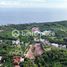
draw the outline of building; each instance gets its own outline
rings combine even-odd
[[[14,55],[13,60],[14,67],[19,67],[23,67],[23,65],[21,66],[20,63],[24,62],[24,58],[23,58],[19,56],[15,56]]]
[[[59,48],[66,48],[66,45],[61,45],[63,44],[59,45]]]
[[[59,44],[53,43],[50,44],[55,47],[59,47]]]
[[[42,35],[47,36],[54,36],[55,34],[55,33],[49,30],[46,30],[42,32]]]
[[[39,32],[40,31],[38,27],[33,27],[32,30],[32,32],[37,32],[35,31]]]
[[[20,40],[18,39],[19,40],[14,40],[13,39],[12,44],[16,45],[20,45]]]
[[[2,56],[0,56],[0,66],[2,67],[2,66],[5,61],[4,57]]]
[[[5,30],[0,30],[0,32],[3,32]]]

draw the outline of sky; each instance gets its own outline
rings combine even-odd
[[[18,8],[16,7],[20,8],[18,7],[25,8],[63,8],[67,9],[67,0],[0,0],[0,7],[2,8],[6,7],[7,8],[11,8],[9,7],[14,8]]]
[[[37,22],[51,22],[58,21],[67,20],[67,0],[0,0],[0,25],[3,24],[17,24],[15,23],[19,24],[20,22],[20,24],[24,23]]]

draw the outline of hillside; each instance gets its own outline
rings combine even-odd
[[[18,25],[13,24],[0,26],[0,58],[1,58],[2,57],[3,57],[2,62],[1,59],[0,60],[0,63],[1,67],[15,67],[14,60],[16,63],[20,63],[17,65],[21,65],[20,66],[22,65],[22,67],[67,67],[67,47],[63,47],[61,46],[65,46],[63,45],[67,46],[67,21],[62,21],[58,22],[54,22],[44,23],[40,23],[24,24],[16,24]],[[41,32],[46,31],[53,31],[50,33],[54,32],[55,34],[56,35],[46,36],[42,35],[40,38],[45,40],[44,43],[39,41],[40,42],[36,42],[36,40],[34,43],[34,38],[39,38],[39,35],[35,36],[29,36],[31,35],[25,36],[21,36],[21,35],[17,37],[16,38],[12,36],[12,32],[13,30],[17,30],[21,33],[22,32],[27,33],[31,33],[31,31],[33,27],[37,27]],[[42,45],[39,47],[39,48],[39,52],[42,48],[43,50],[43,54],[42,54],[39,56],[34,56],[35,52],[36,53],[35,49],[36,51],[38,48],[38,47],[36,48],[34,48],[34,44],[36,46],[38,44]],[[33,46],[31,52],[32,50],[33,56],[36,58],[32,60],[32,59],[25,57],[25,53],[27,54],[28,51],[29,53],[30,46]],[[21,63],[17,62],[15,61],[17,61],[16,58],[13,57],[20,57],[20,58],[22,57],[24,59]],[[48,45],[50,41],[51,45],[53,42],[55,45],[58,44],[58,47],[50,45]],[[48,44],[45,43],[47,40]],[[60,45],[61,47],[59,47]]]
[[[55,32],[55,36],[54,37],[47,37],[50,42],[62,43],[62,44],[67,44],[67,21],[47,22],[47,23],[31,23],[31,24],[10,24],[10,25],[3,25],[3,26],[0,26],[0,29],[3,30],[3,32],[0,32],[0,35],[2,37],[3,36],[3,37],[8,37],[9,38],[9,37],[12,38],[11,34],[12,30],[18,29],[17,30],[31,30],[33,27],[39,27],[40,31],[51,30],[51,31]],[[55,39],[52,39],[52,38],[55,38]],[[58,40],[56,41],[56,40]],[[62,40],[60,41],[60,40]],[[61,42],[61,41],[63,41]]]
[[[8,30],[11,29],[9,30],[14,29],[22,30],[27,29],[28,30],[32,28],[32,27],[36,27],[35,26],[40,28],[42,31],[52,29],[50,30],[55,30],[56,28],[60,28],[58,29],[63,28],[64,30],[67,26],[67,21],[58,21],[56,22],[47,22],[35,23],[23,24],[16,24],[4,25],[0,26],[0,29]]]

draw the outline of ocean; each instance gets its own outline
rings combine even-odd
[[[51,8],[0,8],[0,25],[7,24],[21,24],[28,23],[32,23],[36,22],[34,23],[45,22],[51,22],[58,21],[67,20],[67,10],[65,9],[60,9],[62,8],[59,9],[55,8],[57,9],[53,8],[49,9]]]

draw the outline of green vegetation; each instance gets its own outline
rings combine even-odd
[[[14,38],[12,35],[12,31],[16,29],[20,31],[21,34],[23,30],[24,32],[25,33],[30,33],[32,28],[35,27],[39,27],[39,28],[41,31],[50,30],[54,32],[56,34],[53,36],[41,36],[41,38],[46,39],[50,42],[52,43],[56,43],[64,45],[67,45],[67,21],[59,21],[61,22],[57,22],[51,23],[53,22],[47,23],[39,23],[25,24],[20,24],[16,25],[12,24],[10,25],[6,25],[0,26],[0,30],[4,30],[0,32],[0,40],[3,40],[3,42],[4,43],[0,44],[0,55],[3,55],[5,58],[5,64],[4,62],[3,67],[13,67],[13,64],[12,59],[13,55],[22,56],[23,56],[23,55],[25,51],[28,46],[29,45],[35,42],[32,40],[34,40],[33,36],[31,36],[28,34],[28,36],[24,36],[20,35],[18,38]],[[34,60],[26,59],[25,60],[22,64],[25,66],[23,67],[67,67],[67,49],[61,48],[63,49],[59,48],[58,48],[50,46],[47,45],[46,47],[44,44],[43,48],[44,46],[44,51],[43,55],[40,56],[36,58],[34,62],[32,61]],[[23,44],[17,45],[14,44],[13,46],[12,42],[11,44],[12,40],[17,40],[15,39],[20,39],[21,43],[23,40]],[[48,50],[49,49],[51,50]]]
[[[6,38],[8,37],[9,38],[13,38],[11,34],[12,30],[16,30],[15,29],[22,31],[22,30],[26,30],[31,31],[32,28],[35,27],[39,27],[41,31],[50,30],[54,32],[55,32],[55,36],[53,37],[48,37],[48,39],[49,41],[58,43],[63,44],[67,44],[67,21],[58,21],[60,22],[56,22],[52,23],[54,22],[46,23],[39,23],[25,24],[21,24],[15,25],[13,24],[1,26],[0,27],[1,30],[5,30],[2,32],[0,32],[0,36],[2,36]]]
[[[39,67],[40,66],[40,67],[66,67],[67,66],[67,49],[59,49],[59,48],[51,47],[51,46],[45,46],[45,48],[44,49],[47,50],[47,47],[48,49],[51,48],[51,50],[48,51],[44,51],[44,54],[39,57],[36,58],[33,65],[33,63],[32,60],[27,59],[24,61],[24,67],[28,67],[29,66],[29,67],[33,67],[34,66],[34,67]],[[10,45],[6,46],[6,48],[0,47],[1,52],[3,53],[3,51],[5,51],[5,55],[3,54],[6,57],[6,62],[4,63],[4,67],[7,66],[7,67],[13,67],[12,65],[14,64],[12,64],[12,57],[14,53],[16,55],[22,56],[24,54],[22,53],[23,51],[22,50],[24,49],[21,46],[19,47],[19,46],[9,46]],[[40,65],[38,66],[38,65]],[[20,48],[21,47],[21,48]],[[17,52],[16,51],[17,51]]]

